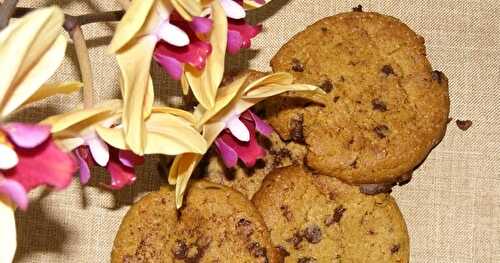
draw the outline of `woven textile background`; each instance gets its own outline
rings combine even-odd
[[[252,22],[264,23],[265,31],[253,42],[253,48],[231,58],[228,70],[249,67],[269,71],[269,61],[275,52],[293,35],[320,18],[348,10],[361,3],[365,10],[374,11],[398,17],[426,39],[428,57],[436,69],[444,71],[450,80],[451,116],[455,119],[471,119],[474,125],[465,132],[458,129],[454,122],[449,123],[447,135],[418,170],[410,184],[395,190],[395,195],[406,219],[410,233],[412,262],[500,262],[500,116],[500,0],[345,1],[335,0],[274,0],[271,4],[250,14]],[[135,185],[116,193],[105,192],[99,185],[105,175],[100,170],[90,187],[82,188],[76,180],[67,191],[49,193],[40,191],[33,194],[33,200],[27,213],[17,212],[19,244],[16,262],[108,262],[114,236],[123,216],[131,203],[146,192],[156,189],[165,182],[160,178],[155,160],[149,162],[139,171],[140,177]],[[89,43],[96,87],[95,95],[99,101],[119,96],[117,66],[114,59],[105,55],[105,47],[111,39],[113,24],[100,24],[83,27]],[[39,120],[48,115],[72,109],[82,100],[80,94],[69,96],[55,97],[22,112],[18,118],[29,120]],[[79,14],[101,10],[114,10],[120,7],[112,0],[73,1],[27,0],[20,2],[20,6],[41,6],[59,3],[69,14]],[[156,65],[153,70],[158,103],[177,104],[181,101],[176,83],[168,80]],[[69,45],[67,60],[53,80],[80,79],[73,48]],[[169,95],[178,96],[169,99]]]

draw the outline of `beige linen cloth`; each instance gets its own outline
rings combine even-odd
[[[395,190],[395,195],[407,222],[411,239],[411,262],[500,262],[500,116],[500,9],[499,0],[348,1],[332,0],[273,0],[269,5],[248,15],[253,22],[263,23],[265,30],[253,42],[253,48],[231,58],[228,70],[250,67],[261,70],[270,70],[269,61],[279,48],[295,34],[320,18],[347,11],[361,3],[366,11],[375,11],[398,17],[426,39],[428,57],[435,69],[444,71],[450,80],[451,115],[455,119],[470,119],[474,123],[468,131],[460,131],[453,121],[449,124],[446,136],[419,168],[410,184]],[[88,187],[82,188],[76,180],[68,190],[61,192],[35,192],[28,212],[17,212],[19,244],[16,262],[79,262],[108,262],[115,234],[123,216],[134,201],[146,192],[157,189],[166,182],[159,176],[157,162],[151,159],[140,171],[136,185],[115,193],[103,190],[98,183],[108,179],[101,170],[96,170],[94,179]],[[100,24],[83,27],[89,44],[96,88],[94,94],[99,101],[119,97],[117,65],[112,57],[105,56],[105,46],[110,42],[114,24]],[[72,1],[24,0],[19,5],[31,7],[58,4],[72,15],[120,8],[113,0]],[[80,93],[70,96],[55,97],[24,111],[18,117],[24,120],[39,120],[48,115],[72,109],[82,101]],[[181,102],[178,85],[166,77],[156,65],[153,69],[158,103],[175,105]],[[80,79],[72,46],[69,46],[67,59],[53,80]]]

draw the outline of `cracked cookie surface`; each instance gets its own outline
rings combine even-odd
[[[250,262],[278,262],[275,250],[271,245],[268,231],[260,215],[249,201],[239,193],[223,186],[201,180],[191,183],[185,201],[185,206],[177,212],[175,208],[175,191],[170,188],[163,188],[159,191],[151,193],[132,206],[122,222],[114,243],[111,262]]]
[[[203,174],[205,175],[204,179],[216,183],[228,186],[240,192],[249,199],[259,190],[264,179],[273,169],[294,165],[301,164],[305,155],[305,146],[292,142],[284,143],[276,133],[272,133],[268,138],[261,137],[260,140],[267,153],[265,157],[257,162],[256,166],[249,168],[245,167],[240,161],[235,168],[226,168],[222,160],[216,152],[212,151],[208,157],[208,163]]]
[[[274,72],[285,71],[293,74],[297,82],[318,85],[325,91],[326,95],[295,94],[290,93],[272,98],[263,103],[267,119],[282,138],[307,145],[307,165],[320,173],[337,177],[352,184],[394,183],[399,181],[423,161],[430,151],[444,137],[449,109],[448,82],[445,74],[433,70],[427,58],[423,38],[397,19],[375,13],[359,12],[350,12],[322,19],[294,37],[280,49],[270,63]]]
[[[396,262],[400,263],[409,261],[409,238],[404,220],[394,199],[389,194],[381,194],[370,196],[360,193],[358,188],[348,185],[333,177],[320,175],[314,175],[299,166],[294,166],[275,170],[267,176],[260,190],[252,200],[262,215],[271,233],[271,239],[285,262],[340,262],[344,263],[349,262]]]

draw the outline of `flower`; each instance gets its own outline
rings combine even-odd
[[[255,130],[267,135],[272,129],[255,115],[247,110],[257,103],[267,98],[289,91],[306,91],[323,92],[318,87],[304,84],[293,84],[293,75],[283,72],[270,74],[259,78],[253,81],[247,81],[250,75],[256,75],[260,73],[252,72],[236,79],[226,86],[222,87],[218,90],[214,108],[207,110],[199,106],[195,112],[194,124],[202,133],[209,146],[215,141],[216,145],[223,156],[226,165],[231,166],[237,161],[236,156],[241,159],[249,166],[254,164],[256,159],[260,158],[263,153],[259,150],[260,146],[256,147]],[[176,184],[176,204],[179,209],[182,205],[183,198],[187,185],[193,171],[201,159],[203,155],[192,153],[178,155],[174,160],[169,173],[169,184]],[[252,153],[242,153],[250,149]],[[227,136],[235,136],[233,138]]]
[[[89,109],[79,110],[49,117],[41,123],[51,125],[53,135],[59,145],[65,150],[74,152],[79,162],[80,168],[80,180],[84,185],[90,180],[90,167],[97,165],[105,167],[111,177],[111,183],[105,186],[111,189],[120,189],[133,183],[136,178],[134,168],[142,164],[145,159],[131,152],[124,140],[123,127],[120,123],[122,112],[122,103],[118,100],[112,100]],[[203,153],[207,150],[206,143],[199,133],[187,122],[183,119],[175,116],[171,113],[182,115],[184,111],[163,107],[154,107],[151,114],[146,121],[146,139],[145,154],[159,154],[174,155],[188,152]],[[179,136],[182,135],[189,143],[183,143]],[[161,125],[169,126],[162,128],[156,128]]]
[[[216,90],[222,78],[227,37],[227,20],[218,1],[207,1],[211,11],[210,24],[207,19],[201,17],[204,6],[201,1],[175,0],[162,1],[158,0],[133,1],[117,28],[109,48],[111,52],[116,54],[117,60],[121,70],[122,84],[122,93],[124,100],[123,123],[126,141],[131,150],[140,155],[144,154],[145,140],[145,131],[144,120],[150,115],[153,102],[153,86],[149,72],[151,59],[155,50],[155,59],[172,75],[176,78],[181,78],[184,94],[190,87],[199,102],[207,108],[213,106]],[[189,24],[192,42],[189,35],[181,28],[184,23]],[[174,10],[179,14],[173,16]],[[210,33],[202,34],[210,29]],[[210,49],[206,40],[210,43]],[[204,62],[205,66],[200,70]]]
[[[214,142],[227,168],[231,168],[236,166],[238,159],[241,159],[248,168],[254,166],[257,160],[264,157],[266,153],[264,149],[258,144],[256,137],[256,131],[265,136],[269,136],[272,132],[272,128],[251,111],[247,110],[239,116],[228,123],[228,128],[222,131],[219,136]]]
[[[251,44],[251,39],[258,35],[262,30],[262,26],[260,25],[256,26],[252,26],[247,23],[244,19],[228,19],[228,38],[227,49],[230,54],[235,54],[239,52],[243,48],[249,48]]]
[[[16,206],[26,210],[28,203],[27,191],[42,185],[48,185],[60,189],[65,188],[70,182],[73,174],[77,168],[74,158],[69,154],[62,151],[55,143],[50,134],[50,127],[45,125],[16,123],[5,123],[6,118],[19,108],[31,102],[39,100],[57,93],[67,93],[77,90],[81,87],[81,83],[71,82],[60,84],[44,84],[55,72],[64,58],[66,46],[66,38],[62,35],[64,18],[63,12],[58,7],[50,7],[31,12],[22,18],[14,21],[7,27],[0,32],[0,70],[2,74],[0,82],[0,229],[1,262],[10,262],[15,254],[16,244],[16,235],[14,213]]]

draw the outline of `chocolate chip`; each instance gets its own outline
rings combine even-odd
[[[282,215],[288,220],[286,221],[291,221],[293,218],[293,213],[292,213],[287,205],[283,205],[279,207],[281,208],[280,209],[282,213]]]
[[[381,193],[389,193],[392,191],[392,187],[395,185],[392,183],[389,183],[385,184],[364,184],[359,186],[360,192],[369,195],[375,195]]]
[[[293,117],[290,121],[290,134],[291,140],[297,143],[304,144],[305,140],[303,130],[303,125],[304,119],[303,114],[298,114]]]
[[[276,247],[276,249],[279,255],[283,258],[290,256],[290,253],[282,246],[280,245]]]
[[[445,76],[443,72],[435,70],[435,71],[432,72],[432,79],[436,81],[440,84],[442,84],[442,83],[445,78]]]
[[[267,257],[266,248],[262,247],[258,242],[251,242],[247,247],[248,250],[250,251],[251,255],[257,258],[262,257]]]
[[[322,238],[322,233],[320,228],[316,225],[314,225],[307,227],[304,231],[304,236],[308,242],[313,243],[311,244],[316,244],[320,242]]]
[[[299,258],[297,262],[298,263],[315,263],[318,261],[314,258],[310,257],[301,257],[303,258]]]
[[[287,242],[292,243],[295,249],[299,249],[300,248],[300,244],[303,240],[303,237],[301,233],[300,232],[296,232],[292,237],[286,240]]]
[[[471,120],[463,120],[465,121],[460,120],[456,120],[456,123],[459,129],[462,129],[460,130],[465,131],[469,129],[472,125],[473,124]]]
[[[337,207],[332,215],[330,215],[326,218],[324,222],[326,226],[330,226],[333,224],[340,222],[341,219],[343,215],[346,210],[343,206],[338,206],[340,207]]]
[[[289,158],[290,159],[292,158],[292,154],[290,150],[286,148],[282,148],[278,150],[271,150],[270,153],[272,154],[273,158],[273,166],[278,166],[282,165],[282,161],[285,159]]]
[[[384,65],[381,70],[386,76],[388,76],[392,74],[393,76],[395,73],[391,65]]]
[[[251,221],[248,220],[243,218],[238,221],[236,225],[236,228],[239,234],[243,235],[243,236],[248,238],[249,237],[252,235],[254,231]]]
[[[372,104],[373,110],[382,112],[386,112],[387,111],[387,107],[384,101],[381,100],[377,98],[372,100]]]
[[[344,76],[340,76],[340,80],[341,82],[345,82],[345,77]]]
[[[362,5],[358,5],[358,6],[352,8],[353,12],[363,12],[363,8]]]
[[[333,102],[336,103],[340,98],[340,96],[336,96],[333,98]]]
[[[350,165],[353,169],[357,169],[358,167],[358,159],[356,158]]]
[[[293,60],[292,58],[292,67],[291,69],[296,72],[303,72],[304,70],[304,66],[299,60],[294,58]]]
[[[181,240],[177,240],[175,243],[173,250],[172,248],[172,252],[174,255],[175,259],[183,260],[183,259],[187,258],[188,252],[188,247],[185,242]]]
[[[380,139],[386,138],[389,134],[389,130],[388,126],[384,125],[377,125],[373,130]]]
[[[392,246],[390,252],[391,250],[391,254],[395,254],[396,253],[400,250],[400,245],[398,244],[396,244]]]
[[[369,236],[370,235],[374,235],[376,233],[371,229],[369,230],[368,231]]]
[[[321,84],[320,87],[320,88],[324,90],[326,93],[330,93],[333,89],[334,87],[332,81],[329,79],[324,80]]]
[[[325,33],[329,30],[325,27],[321,27],[321,31],[324,33]]]

